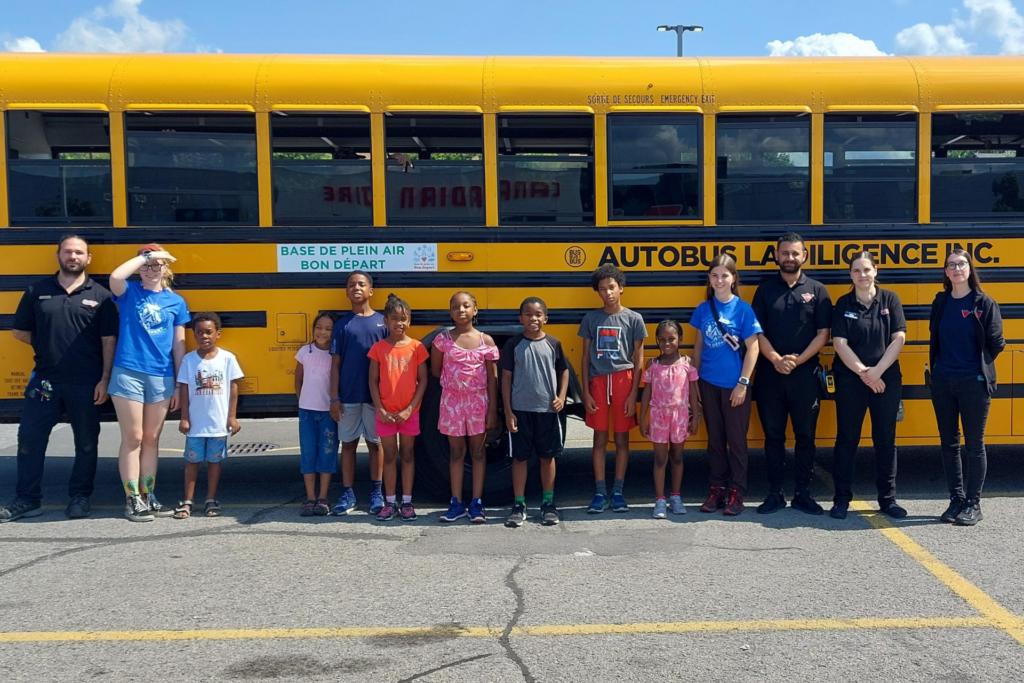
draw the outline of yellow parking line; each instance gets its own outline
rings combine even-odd
[[[336,638],[410,637],[415,638],[496,638],[502,635],[504,629],[483,627],[367,627],[348,628],[232,629],[137,631],[88,631],[12,632],[0,633],[0,643],[30,643],[120,641],[248,640]],[[576,624],[518,627],[511,631],[511,636],[534,636],[538,637],[745,631],[784,631],[876,629],[985,628],[997,627],[990,618],[983,617],[963,618],[890,618],[775,620],[609,624]]]
[[[895,527],[883,516],[875,511],[864,501],[853,501],[850,507],[862,515],[875,528],[920,564],[957,595],[990,621],[992,625],[1004,631],[1024,646],[1024,621],[1005,608],[990,596],[926,550],[903,531]]]

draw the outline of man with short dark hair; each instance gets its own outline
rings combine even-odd
[[[751,305],[764,331],[759,335],[760,353],[754,391],[759,416],[765,436],[765,454],[770,494],[756,512],[763,514],[773,513],[786,506],[783,484],[787,422],[791,420],[795,437],[795,490],[792,506],[809,514],[821,515],[824,509],[809,495],[815,454],[815,434],[820,405],[818,380],[814,369],[818,366],[818,353],[829,338],[832,315],[832,304],[825,286],[801,272],[809,254],[800,235],[790,232],[778,239],[775,257],[780,269],[778,276],[769,277],[758,286]]]
[[[33,346],[35,366],[27,386],[18,433],[16,498],[7,507],[0,507],[0,523],[42,514],[41,501],[45,452],[52,429],[65,413],[72,427],[75,446],[75,460],[68,488],[70,501],[64,513],[70,518],[83,518],[89,515],[98,455],[99,407],[108,399],[107,386],[111,372],[118,330],[118,313],[108,290],[92,280],[85,272],[92,258],[86,241],[75,235],[66,235],[60,239],[57,250],[58,273],[32,284],[24,294],[16,311],[13,327],[14,339]]]

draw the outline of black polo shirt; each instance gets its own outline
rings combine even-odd
[[[802,273],[793,288],[779,274],[764,281],[757,288],[752,303],[753,310],[762,327],[764,335],[779,355],[800,354],[811,344],[819,329],[830,328],[832,320],[832,305],[826,286]],[[818,359],[816,355],[800,366],[815,367]],[[769,360],[762,356],[758,362],[763,367],[773,367]]]
[[[906,332],[907,327],[900,299],[894,292],[876,287],[876,296],[866,308],[852,291],[840,297],[834,307],[831,333],[833,338],[846,338],[849,347],[866,366],[873,367],[880,361],[890,343],[892,334],[901,331]],[[837,353],[832,369],[837,372],[853,373],[842,361]],[[900,373],[898,359],[882,376],[893,376]]]
[[[56,383],[71,384],[96,384],[102,376],[103,362],[101,337],[116,337],[118,333],[118,313],[108,290],[87,277],[83,285],[69,293],[59,284],[56,274],[30,286],[22,297],[15,314],[13,329],[32,333],[32,345],[34,349],[35,372],[44,378]]]

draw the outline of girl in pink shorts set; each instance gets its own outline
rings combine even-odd
[[[481,499],[486,471],[485,436],[487,429],[497,425],[497,385],[495,364],[500,354],[491,336],[474,329],[473,322],[478,310],[475,298],[467,292],[457,292],[451,299],[449,309],[455,327],[434,337],[431,355],[431,368],[435,377],[439,377],[443,389],[440,403],[438,429],[449,438],[452,500],[448,512],[439,517],[441,522],[451,522],[468,515],[471,521],[482,524],[486,520]],[[472,499],[468,508],[462,502],[464,459],[468,449],[472,460]]]

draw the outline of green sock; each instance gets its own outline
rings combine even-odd
[[[516,504],[520,504],[525,506],[525,496],[516,496],[514,501]]]
[[[123,485],[125,492],[127,496],[136,496],[140,495],[139,486],[138,480],[135,479],[123,481]]]
[[[543,491],[542,496],[542,504],[548,505],[553,504],[553,491]]]
[[[155,489],[155,475],[147,475],[142,477],[141,478],[139,488],[141,494],[147,495]]]

